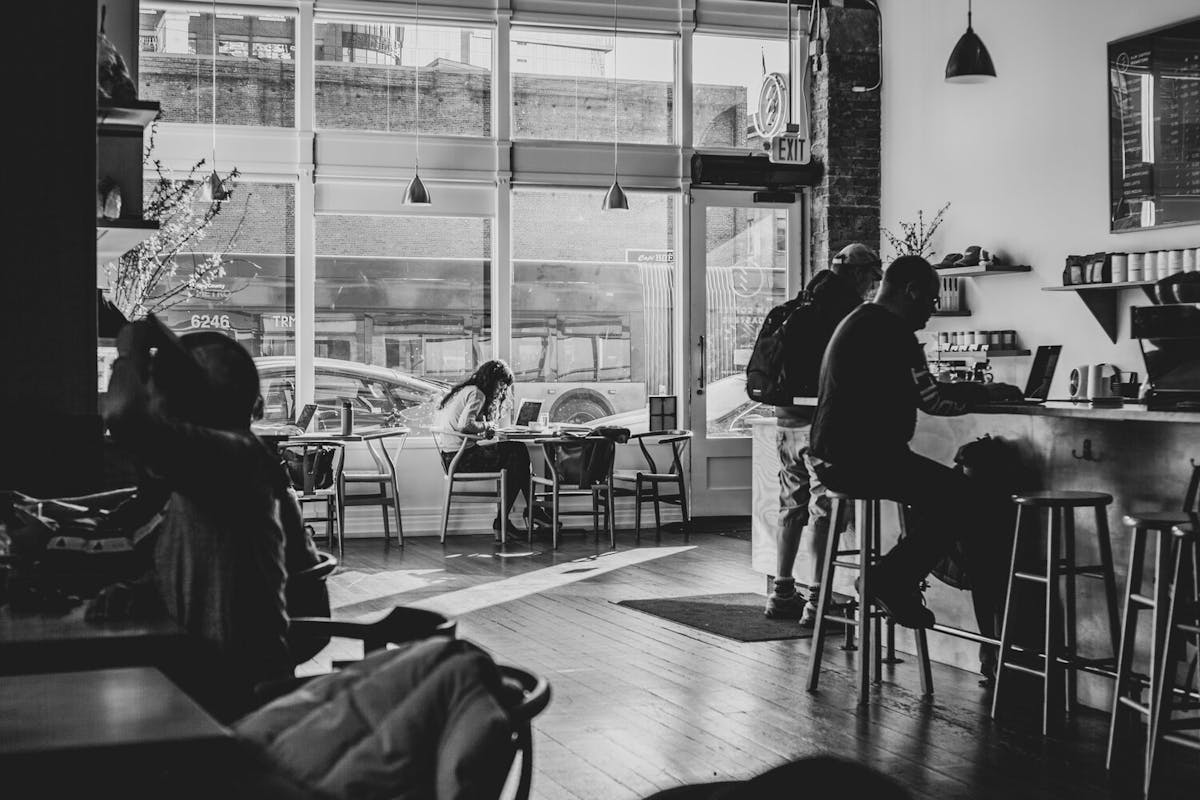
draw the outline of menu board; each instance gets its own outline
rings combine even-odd
[[[1108,62],[1110,109],[1110,228],[1114,231],[1129,231],[1164,226],[1200,223],[1200,17],[1173,26],[1108,43]]]

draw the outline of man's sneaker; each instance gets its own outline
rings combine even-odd
[[[872,582],[872,590],[870,600],[876,604],[898,625],[910,628],[930,628],[936,622],[933,613],[925,606],[922,593],[914,587],[906,588],[878,576]],[[856,591],[861,595],[861,578],[855,580]]]
[[[811,602],[807,602],[799,619],[799,626],[803,629],[809,630],[814,629],[817,617],[817,606]]]
[[[774,619],[801,619],[807,600],[800,592],[795,591],[787,595],[781,595],[774,591],[768,596],[764,613],[767,618]]]

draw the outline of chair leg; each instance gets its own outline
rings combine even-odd
[[[1106,596],[1106,607],[1112,642],[1112,651],[1115,655],[1119,644],[1120,621],[1118,615],[1117,593],[1113,557],[1108,522],[1108,510],[1106,506],[1096,506],[1096,527],[1100,559],[1105,573],[1104,580],[1104,585]]]
[[[679,499],[683,524],[683,529],[686,542],[691,530],[691,520],[689,512],[685,481],[681,474],[678,481]]]
[[[1077,635],[1077,608],[1075,568],[1077,564],[1075,542],[1074,509],[1062,509],[1062,533],[1065,569],[1064,630],[1063,643],[1068,660],[1078,658]],[[1077,681],[1077,669],[1073,663],[1067,665],[1064,671],[1064,711],[1068,716],[1076,713]]]
[[[932,680],[931,665],[928,649],[926,631],[923,627],[914,630],[916,648],[920,673],[922,696],[931,697],[934,693]]]
[[[532,547],[532,542],[534,526],[534,516],[537,505],[536,487],[533,480],[533,476],[531,471],[528,481],[528,488],[526,514],[526,524],[528,541]]]
[[[599,493],[595,486],[593,486],[591,499],[593,526],[594,542],[598,544],[599,538]]]
[[[552,549],[558,550],[558,531],[560,507],[559,485],[556,479],[552,491]]]
[[[503,548],[507,543],[507,536],[508,516],[505,508],[507,496],[507,473],[506,469],[501,469],[498,481],[498,518],[500,522],[498,534],[500,543]]]
[[[385,547],[390,549],[391,539],[389,518],[388,516],[389,506],[387,502],[386,484],[381,481],[378,485],[381,497],[380,506],[383,522],[383,526],[385,542]]]
[[[441,544],[445,543],[447,534],[451,500],[453,491],[453,480],[447,476],[445,479],[445,492],[442,512],[440,536]]]
[[[998,718],[1000,691],[1004,676],[1008,648],[1011,647],[1013,606],[1016,568],[1020,542],[1023,510],[1024,506],[1018,505],[1017,510],[1010,563],[1001,628],[1001,640],[998,650],[991,716],[994,720]]]
[[[874,607],[869,601],[871,586],[874,536],[873,531],[876,524],[874,503],[863,500],[855,500],[856,524],[861,520],[859,553],[860,565],[860,592],[858,628],[859,640],[859,707],[869,704],[873,654],[872,628]]]
[[[341,510],[338,506],[335,498],[331,498],[332,508],[332,513],[336,513],[337,517],[336,526],[339,562],[344,561],[345,521]]]
[[[652,493],[654,507],[655,521],[655,529],[656,543],[660,543],[662,530],[659,485],[656,480],[651,482]]]
[[[1177,623],[1183,601],[1180,596],[1183,589],[1185,550],[1195,545],[1173,538],[1170,574],[1167,578],[1172,588],[1166,614],[1165,637],[1160,648],[1155,648],[1160,655],[1156,669],[1156,684],[1151,701],[1152,707],[1150,716],[1151,720],[1147,735],[1149,739],[1149,754],[1144,783],[1144,793],[1147,798],[1151,797],[1155,783],[1161,733],[1164,725],[1169,725],[1171,716],[1171,698],[1173,693],[1174,661],[1170,658],[1177,640]]]
[[[615,509],[613,487],[610,477],[605,494],[605,511],[610,541],[610,548],[616,550],[615,531]]]
[[[641,524],[642,485],[642,476],[638,474],[635,481],[635,543],[640,544]]]
[[[817,691],[824,645],[824,634],[827,623],[825,616],[830,611],[836,552],[839,548],[844,512],[844,502],[840,499],[834,499],[832,511],[832,523],[822,561],[821,582],[818,594],[817,615],[813,633],[807,680],[807,691],[813,692]]]
[[[1141,593],[1143,581],[1144,552],[1146,531],[1140,527],[1134,527],[1131,545],[1124,605],[1123,623],[1117,659],[1115,681],[1106,754],[1106,768],[1112,771],[1115,752],[1120,742],[1125,724],[1131,713],[1121,702],[1121,698],[1126,696],[1130,691],[1133,652],[1136,645],[1138,607],[1133,604],[1132,597]]]
[[[399,546],[403,547],[405,543],[404,538],[398,483],[393,472],[390,480],[397,535],[397,539]]]

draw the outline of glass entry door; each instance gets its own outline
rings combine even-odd
[[[690,260],[686,277],[689,294],[688,325],[691,357],[684,362],[690,373],[686,382],[690,425],[694,432],[691,472],[693,514],[704,516],[749,515],[751,510],[751,439],[755,417],[773,417],[774,407],[759,405],[748,398],[745,391],[745,368],[764,317],[771,309],[796,293],[802,279],[803,237],[800,194],[790,203],[755,203],[751,191],[693,190],[690,217]]]

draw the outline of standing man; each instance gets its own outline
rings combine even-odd
[[[815,473],[826,487],[859,497],[892,499],[910,507],[920,521],[875,566],[870,590],[873,598],[896,623],[910,627],[930,627],[935,619],[923,604],[919,585],[957,539],[974,536],[1005,535],[994,528],[1004,518],[986,513],[989,501],[984,487],[962,474],[909,450],[918,411],[946,417],[966,413],[979,402],[1016,400],[1023,393],[1009,384],[940,384],[931,375],[915,331],[923,328],[939,303],[939,278],[933,267],[920,256],[903,256],[888,265],[875,300],[856,308],[838,328],[828,346],[821,368],[818,405],[812,426],[810,458]],[[965,564],[971,576],[992,576],[998,572],[979,564]],[[981,548],[966,548],[967,554]]]
[[[776,574],[773,591],[767,597],[765,616],[776,619],[799,619],[802,627],[812,627],[815,621],[817,592],[823,553],[828,536],[830,505],[820,481],[805,461],[814,409],[806,406],[777,406],[777,447],[780,459],[780,516]],[[863,244],[855,243],[845,247],[833,257],[830,268],[817,273],[804,290],[812,306],[802,313],[814,313],[816,318],[807,341],[796,343],[796,358],[815,374],[805,377],[805,384],[816,387],[822,355],[835,329],[842,320],[872,294],[881,276],[881,262],[875,251]],[[812,564],[809,600],[796,591],[793,569],[805,527],[812,529],[808,538]],[[814,356],[804,360],[801,350]]]

